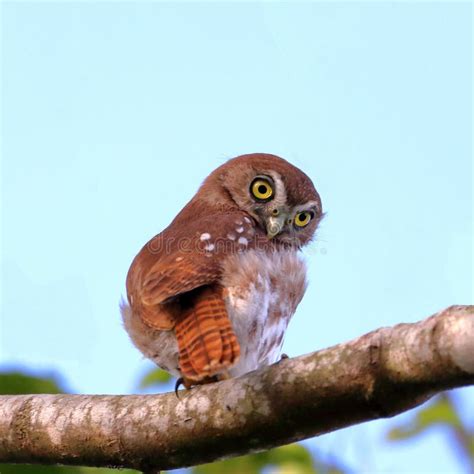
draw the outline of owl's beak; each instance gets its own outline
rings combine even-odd
[[[268,239],[272,239],[282,231],[285,225],[287,218],[287,214],[283,212],[279,212],[281,213],[277,216],[271,216],[267,218],[266,225],[267,235]]]

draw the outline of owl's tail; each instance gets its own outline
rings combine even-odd
[[[205,383],[207,379],[224,372],[236,363],[240,354],[240,347],[228,316],[224,300],[222,296],[222,289],[218,287],[208,287],[199,291],[194,300],[191,308],[186,311],[176,324],[175,329],[178,345],[180,370],[183,377],[190,385],[194,384]]]

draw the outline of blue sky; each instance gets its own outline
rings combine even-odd
[[[258,151],[279,154],[304,170],[315,182],[327,213],[316,243],[306,250],[311,284],[287,334],[284,350],[292,357],[353,338],[378,327],[419,320],[451,304],[472,304],[472,7],[470,3],[176,3],[29,3],[5,2],[2,7],[2,282],[0,367],[25,367],[35,372],[56,371],[64,375],[73,391],[93,393],[120,393],[136,391],[136,380],[150,366],[132,346],[121,326],[118,307],[130,261],[147,240],[164,228],[195,192],[206,175],[225,160],[239,154]],[[312,441],[320,452],[340,456],[348,464],[369,472],[462,472],[440,432],[410,444],[388,445],[381,436],[394,422],[385,420],[344,430]],[[466,414],[474,419],[473,389],[458,392]]]

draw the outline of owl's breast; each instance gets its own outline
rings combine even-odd
[[[250,250],[229,256],[224,262],[221,283],[225,290],[225,298],[228,314],[241,347],[241,356],[239,361],[230,371],[230,375],[237,376],[275,362],[279,357],[287,326],[306,290],[306,266],[296,250],[287,250],[268,252],[257,250]]]

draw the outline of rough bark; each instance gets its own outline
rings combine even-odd
[[[416,406],[439,391],[474,384],[474,306],[453,306],[425,320],[414,324],[400,324],[391,328],[382,328],[349,342],[273,365],[241,377],[181,392],[178,400],[174,394],[113,396],[87,395],[29,395],[0,397],[0,462],[89,465],[130,467],[147,471],[183,467],[266,449],[315,436],[368,420],[392,416]]]

